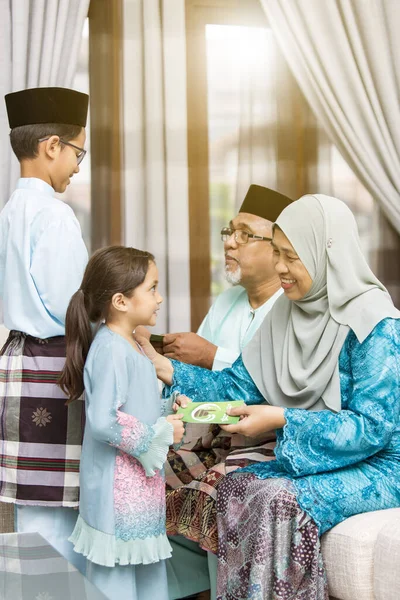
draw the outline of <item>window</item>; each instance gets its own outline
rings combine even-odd
[[[237,3],[233,0],[186,0],[187,36],[189,199],[191,262],[192,329],[196,329],[207,311],[210,303],[225,287],[223,245],[220,239],[220,230],[237,212],[250,184],[255,183],[276,189],[295,199],[306,193],[321,193],[336,196],[349,204],[357,219],[364,251],[368,254],[370,223],[374,204],[371,197],[355,176],[315,119],[284,59],[258,0]]]

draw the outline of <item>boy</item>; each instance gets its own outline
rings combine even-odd
[[[54,196],[55,192],[64,192],[84,157],[85,131],[89,96],[73,90],[62,88],[35,88],[8,94],[5,98],[10,128],[10,142],[21,166],[21,175],[16,189],[0,215],[0,301],[3,305],[3,320],[10,333],[7,341],[0,353],[0,501],[14,503],[17,532],[38,531],[62,554],[82,571],[84,563],[73,551],[68,538],[76,522],[79,490],[79,462],[82,437],[83,402],[76,402],[67,407],[64,395],[56,384],[65,359],[64,322],[69,299],[79,287],[88,258],[78,222],[71,208]]]

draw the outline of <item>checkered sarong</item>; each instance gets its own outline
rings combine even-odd
[[[84,403],[78,400],[67,407],[65,395],[56,384],[65,361],[65,340],[63,336],[41,340],[13,330],[0,353],[0,501],[29,505],[74,507],[78,505],[79,487],[79,467],[84,421]]]

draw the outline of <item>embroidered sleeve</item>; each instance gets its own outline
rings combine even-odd
[[[330,471],[357,463],[377,453],[386,446],[399,422],[400,405],[399,398],[400,372],[400,320],[386,319],[379,323],[364,342],[360,344],[353,333],[348,336],[340,357],[342,403],[343,409],[337,414],[328,411],[314,412],[298,409],[285,409],[285,415],[287,423],[280,432],[276,451],[277,463],[293,476],[299,476]]]
[[[154,425],[145,424],[135,417],[124,412],[123,409],[128,393],[135,393],[130,384],[129,369],[127,357],[119,347],[112,344],[100,348],[93,362],[94,368],[90,376],[90,387],[86,392],[87,410],[87,424],[94,438],[101,442],[109,444],[128,454],[141,460],[145,454],[144,465],[147,474],[154,474],[156,469],[162,468],[169,446],[173,440],[173,427],[161,416]]]
[[[243,400],[248,404],[261,404],[265,400],[252,380],[240,356],[230,368],[219,371],[210,371],[210,370],[172,360],[174,369],[173,378],[173,382],[171,386],[165,386],[163,393],[165,397],[174,392],[178,392],[185,395],[195,402],[210,401]]]

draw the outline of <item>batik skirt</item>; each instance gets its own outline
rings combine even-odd
[[[274,459],[275,434],[268,434],[258,439],[253,439],[237,434],[231,435],[221,430],[218,425],[210,426],[209,431],[200,437],[193,436],[193,441],[187,443],[178,451],[170,450],[165,469],[167,487],[166,500],[167,498],[166,523],[168,535],[181,535],[199,544],[202,549],[217,554],[218,538],[216,515],[216,503],[218,487],[228,473],[251,464]],[[196,425],[191,427],[195,431]]]

